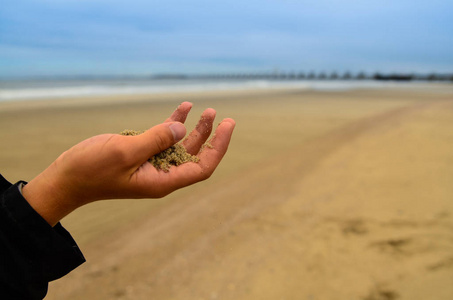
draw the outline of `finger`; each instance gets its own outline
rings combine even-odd
[[[208,142],[206,148],[205,146],[198,156],[200,159],[199,163],[206,175],[210,176],[220,162],[227,150],[230,142],[233,131],[235,127],[235,120],[228,118],[222,121],[218,126],[212,138]]]
[[[185,126],[179,122],[167,122],[155,126],[149,129],[142,134],[132,137],[131,142],[128,143],[129,152],[133,155],[138,164],[147,160],[152,156],[161,152],[170,147],[180,140],[185,136],[186,132]]]
[[[192,103],[188,102],[184,102],[179,105],[169,118],[166,119],[165,122],[179,122],[184,123],[192,107]]]
[[[199,152],[201,147],[206,141],[209,137],[212,131],[213,123],[215,118],[216,112],[213,108],[207,108],[202,114],[196,126],[190,133],[186,139],[181,143],[186,149],[189,154],[195,155]]]

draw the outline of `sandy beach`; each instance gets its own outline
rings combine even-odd
[[[291,299],[423,300],[430,299],[453,299],[453,85],[433,86],[414,90],[393,88],[334,91],[287,90],[212,92],[181,94],[120,96],[62,100],[0,103],[0,171],[9,181],[30,180],[71,146],[91,136],[103,133],[118,133],[125,129],[143,130],[164,121],[181,101],[192,101],[194,106],[186,125],[191,130],[204,108],[216,108],[218,122],[226,117],[235,118],[237,125],[229,151],[214,175],[207,181],[176,192],[161,200],[103,201],[81,208],[61,221],[81,247],[87,262],[67,276],[51,284],[47,299]]]

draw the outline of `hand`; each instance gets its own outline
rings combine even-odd
[[[190,162],[177,166],[172,166],[168,172],[159,171],[147,161],[150,157],[168,148],[185,136],[186,130],[183,124],[192,106],[191,102],[183,102],[165,122],[151,128],[144,133],[136,136],[124,136],[117,134],[105,134],[93,137],[78,144],[65,152],[43,172],[27,184],[23,189],[23,195],[34,209],[52,226],[59,222],[62,218],[77,208],[93,201],[105,199],[138,198],[157,198],[162,197],[178,189],[209,178],[226,153],[235,124],[233,119],[225,119],[219,124],[214,135],[209,142],[212,147],[202,147],[211,134],[215,113],[214,109],[208,109],[204,111],[195,129],[181,143],[190,154],[198,156],[200,160],[196,163]]]

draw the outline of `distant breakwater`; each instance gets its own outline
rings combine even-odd
[[[373,74],[362,72],[355,73],[349,72],[340,73],[335,71],[330,73],[324,72],[292,72],[250,73],[229,73],[207,74],[197,75],[175,74],[168,74],[152,75],[151,79],[255,79],[278,80],[366,80],[389,81],[449,81],[453,82],[453,73],[449,74],[441,73],[417,74],[415,73],[380,73],[378,72]]]

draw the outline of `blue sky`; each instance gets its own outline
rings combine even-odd
[[[392,0],[297,1],[289,0],[212,1],[202,0],[187,1],[177,0],[154,1],[136,0],[2,0],[0,11],[0,76],[107,75],[141,75],[161,73],[193,73],[282,71],[355,72],[453,72],[453,1],[442,0],[422,1]]]

